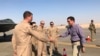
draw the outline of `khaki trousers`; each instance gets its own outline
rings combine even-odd
[[[73,42],[72,45],[72,51],[73,49],[72,53],[73,51],[73,56],[80,56],[80,52],[81,46],[80,45],[80,41],[76,42]]]
[[[46,43],[39,41],[38,42],[38,53],[37,51],[38,54],[36,55],[41,56],[47,56],[46,51]]]
[[[57,51],[59,51],[55,49],[57,49],[57,40],[54,42],[50,42],[50,50],[49,48],[50,56],[54,55],[53,54],[53,50]]]

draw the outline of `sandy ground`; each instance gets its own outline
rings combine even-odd
[[[82,56],[100,56],[100,47],[99,47],[95,45],[100,45],[100,29],[97,29],[97,33],[95,37],[96,40],[94,42],[90,42],[85,44],[86,48],[86,53],[82,54]],[[0,56],[14,56],[12,55],[13,53],[11,42],[8,37],[10,36],[7,36],[6,39],[3,39],[3,37],[0,37],[0,52]],[[63,54],[63,48],[66,48],[66,52],[68,56],[72,56],[72,49],[70,41],[70,35],[69,37],[63,38],[59,38],[59,43],[58,44],[59,48],[58,46],[59,52],[59,54]],[[90,35],[88,30],[86,29],[84,29],[85,36],[88,37],[86,36]],[[10,32],[5,33],[8,35],[12,34],[11,33],[11,30]],[[64,32],[66,30],[60,30],[60,33]],[[0,36],[1,36],[4,34],[0,33]],[[56,55],[54,56],[58,56],[60,55]]]

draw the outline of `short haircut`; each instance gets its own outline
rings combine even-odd
[[[36,22],[31,22],[30,25],[36,24]]]
[[[73,21],[75,21],[75,18],[72,16],[70,16],[66,19],[68,20],[69,19]]]
[[[94,20],[91,20],[91,22],[94,22]]]
[[[23,17],[26,18],[32,15],[33,15],[30,11],[26,11],[23,13]]]
[[[51,20],[50,24],[54,24],[53,20],[52,22]]]

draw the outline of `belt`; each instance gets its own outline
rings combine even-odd
[[[79,40],[75,41],[71,41],[72,43],[81,41]]]

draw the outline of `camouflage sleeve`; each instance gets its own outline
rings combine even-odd
[[[91,30],[91,24],[90,24],[88,29]]]

